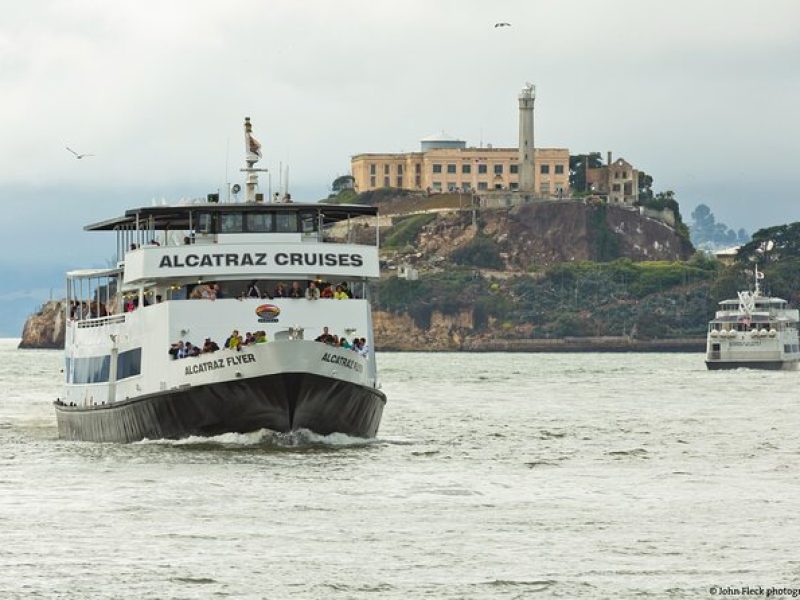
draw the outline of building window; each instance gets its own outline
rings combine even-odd
[[[385,165],[384,166],[384,175],[388,175],[390,172],[390,166],[391,165],[387,164]]]
[[[555,174],[564,174],[564,165],[562,164],[556,164],[555,167]]]
[[[374,188],[375,186],[376,188],[376,178],[375,176],[371,176],[370,179],[370,187]]]
[[[421,174],[421,164],[417,163],[416,165],[415,163],[415,173],[417,174]]]
[[[503,187],[501,183],[497,183],[494,185],[494,189],[499,191],[503,189]]]
[[[549,174],[549,164],[543,164],[541,165],[540,166],[540,174]]]
[[[398,188],[402,188],[403,186],[403,177],[401,176],[397,176],[396,181],[396,187]]]
[[[447,184],[447,188],[449,192],[454,192],[457,190],[457,186],[455,182],[448,182]]]
[[[623,178],[626,179],[628,178],[628,174],[627,171],[624,171],[623,174]]]
[[[470,174],[471,172],[471,166],[469,163],[465,163],[463,164],[462,165],[462,174]]]
[[[513,190],[518,190],[519,188],[519,184],[516,182],[511,182],[510,185],[510,189]]]
[[[420,175],[416,175],[415,178],[415,187],[417,188],[421,188],[421,177]]]
[[[471,188],[470,183],[466,182],[465,181],[462,185],[462,188],[464,192],[469,192]]]
[[[503,171],[503,165],[501,164],[495,164],[493,168],[494,170],[494,174],[498,175],[502,175]]]
[[[435,182],[432,182],[432,189],[435,191],[441,191],[442,187],[442,186],[441,182],[437,181],[433,181]]]
[[[542,182],[540,185],[540,192],[543,194],[549,194],[550,192],[550,186],[549,182]]]
[[[387,175],[384,179],[383,186],[388,188],[389,186],[390,188],[390,179]]]
[[[616,171],[615,170],[614,177],[615,179],[619,179],[620,177],[620,172]]]
[[[612,185],[612,191],[617,192],[619,192],[621,188],[620,189],[620,184],[616,184],[616,183]]]
[[[454,164],[448,164],[447,167],[447,173],[452,174],[456,173],[456,165]]]
[[[435,173],[441,173],[442,171],[442,165],[440,164],[433,164],[432,168],[432,172]]]
[[[519,165],[517,164],[511,164],[509,170],[511,174],[517,174],[519,171]]]
[[[479,182],[478,185],[478,190],[486,190],[488,189],[488,185],[487,182]]]
[[[481,174],[486,174],[487,172],[487,165],[485,164],[479,164],[478,167],[478,173]]]
[[[398,175],[402,175],[403,173],[403,166],[402,164],[398,164],[397,167],[397,173]]]
[[[376,165],[374,164],[370,164],[370,175],[375,175],[376,173]]]

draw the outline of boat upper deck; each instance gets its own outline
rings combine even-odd
[[[377,207],[357,205],[278,203],[229,203],[200,202],[177,206],[157,206],[132,209],[120,217],[85,226],[87,231],[114,231],[117,237],[116,264],[124,269],[124,282],[130,284],[150,279],[175,278],[225,278],[275,276],[303,278],[310,276],[327,276],[357,279],[378,277],[378,228],[364,227],[363,218],[377,216]]]

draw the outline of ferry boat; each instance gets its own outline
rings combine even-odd
[[[790,309],[786,300],[762,295],[760,283],[764,276],[755,266],[754,271],[754,290],[738,291],[738,299],[723,300],[708,328],[706,365],[710,370],[742,368],[781,370],[796,370],[800,359],[800,341],[798,337],[798,323],[800,319],[797,309]]]
[[[54,403],[60,438],[107,442],[131,442],[144,439],[171,439],[267,429],[283,433],[304,428],[323,435],[338,432],[360,437],[375,437],[386,401],[377,379],[368,281],[379,277],[378,236],[357,222],[377,214],[376,207],[311,203],[267,202],[257,193],[260,150],[245,119],[246,186],[244,202],[219,202],[219,194],[179,205],[133,208],[119,217],[85,226],[86,231],[115,232],[117,257],[112,268],[78,270],[67,273],[66,379],[64,395]],[[336,290],[334,298],[328,298],[327,285]]]

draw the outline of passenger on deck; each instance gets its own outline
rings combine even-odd
[[[213,341],[209,338],[206,338],[204,343],[203,350],[204,353],[210,353],[219,350],[219,346]]]
[[[254,344],[255,342],[255,338],[251,332],[247,332],[245,338],[243,342],[243,345],[247,345]]]
[[[319,296],[324,299],[330,299],[334,298],[334,292],[331,284],[325,284]]]
[[[347,282],[343,282],[340,284],[344,293],[345,293],[347,297],[351,299],[353,298],[353,294],[351,290],[350,290]]]
[[[332,342],[333,336],[329,332],[329,327],[325,326],[321,335],[317,337],[315,341],[324,343],[328,344]]]
[[[366,339],[366,338],[361,337],[363,338],[360,338],[360,345],[359,354],[364,357],[368,357],[369,351]]]
[[[334,294],[334,298],[338,300],[344,299],[348,299],[348,298],[347,294],[343,290],[341,285],[337,285]]]
[[[225,343],[225,347],[229,349],[241,350],[242,343],[242,339],[239,334],[238,330],[233,330],[231,336],[227,339]]]
[[[305,292],[305,296],[307,300],[315,300],[320,298],[320,292],[316,285],[314,281],[308,283],[308,287]]]
[[[169,351],[169,355],[174,359],[179,358],[179,354],[183,351],[184,346],[183,341],[179,341],[179,342],[171,344]]]
[[[347,349],[351,349],[352,347],[345,337],[341,337],[339,341],[339,347]]]
[[[273,298],[283,298],[287,297],[287,292],[284,284],[281,281],[276,287],[274,291]]]
[[[288,295],[289,298],[304,298],[304,293],[298,281],[293,281],[290,289]]]
[[[257,281],[253,279],[248,286],[246,293],[246,297],[251,298],[261,298],[261,291],[257,285]]]
[[[261,330],[262,331],[257,331],[255,334],[255,343],[258,344],[267,343],[267,336],[265,331]]]

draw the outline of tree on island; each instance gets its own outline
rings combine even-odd
[[[697,246],[715,247],[713,248],[746,244],[751,238],[742,227],[737,232],[723,223],[717,222],[710,208],[704,204],[699,204],[691,214],[692,224],[689,229],[692,243]]]

